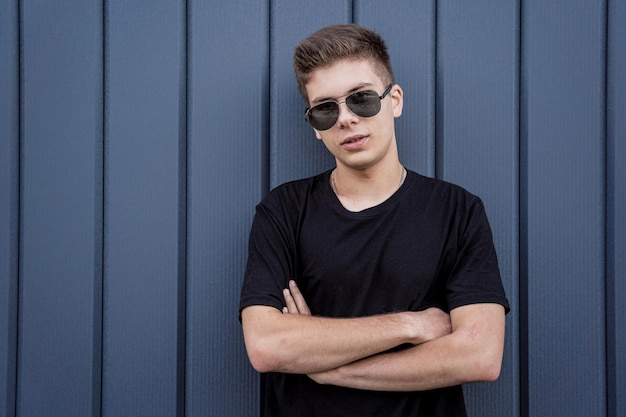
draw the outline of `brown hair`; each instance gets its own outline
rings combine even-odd
[[[331,25],[321,29],[304,39],[296,46],[294,56],[294,69],[298,87],[304,99],[308,102],[305,86],[310,79],[312,72],[318,68],[330,65],[341,59],[362,59],[369,60],[373,65],[373,69],[386,85],[395,81],[391,67],[390,59],[385,42],[377,33],[356,24]]]

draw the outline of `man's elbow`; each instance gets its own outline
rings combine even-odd
[[[249,352],[248,355],[250,363],[255,370],[260,373],[267,373],[272,371],[272,367],[269,361],[266,361],[263,357],[259,355],[253,354]]]
[[[280,349],[281,339],[272,328],[265,324],[276,321],[276,317],[271,315],[276,313],[275,309],[266,307],[254,306],[246,308],[242,312],[242,321],[244,341],[249,360],[253,368],[260,373],[264,373],[278,371],[280,367],[280,360],[279,353],[285,349]]]
[[[464,356],[465,360],[465,364],[464,368],[466,371],[464,382],[492,382],[498,379],[501,372],[503,356],[503,344],[496,341],[492,341],[488,343],[480,342],[476,338],[471,338],[468,342]]]
[[[262,373],[277,371],[279,367],[277,359],[272,349],[260,340],[253,343],[246,343],[246,348],[249,360],[252,366],[257,372]]]
[[[498,379],[500,375],[501,371],[501,361],[491,361],[491,363],[488,363],[482,366],[481,372],[478,376],[478,381],[487,382],[492,382]]]
[[[502,366],[502,351],[495,351],[488,352],[484,352],[481,354],[477,355],[475,363],[473,367],[474,371],[471,379],[476,382],[492,382],[498,379],[500,375]]]

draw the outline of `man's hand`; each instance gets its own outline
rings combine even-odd
[[[283,314],[298,314],[311,316],[310,310],[308,306],[295,281],[291,280],[289,282],[289,288],[284,288],[283,293],[286,305],[283,309]]]
[[[378,354],[326,371],[307,374],[311,379],[320,384],[330,384],[357,389],[391,391],[421,391],[478,381],[493,381],[499,376],[504,346],[504,308],[498,304],[474,304],[456,308],[451,312],[454,332],[404,350]]]
[[[416,326],[415,327],[416,331],[413,344],[418,345],[448,335],[452,333],[452,327],[450,315],[437,308],[433,307],[422,311],[417,312],[413,312],[415,319]],[[319,384],[332,384],[341,385],[341,367],[327,371],[307,374],[308,377]],[[301,302],[305,302],[298,290],[298,297],[302,298]],[[348,366],[353,366],[357,365],[358,361]],[[374,357],[369,358],[374,360]]]
[[[415,320],[415,331],[412,344],[416,345],[450,334],[452,330],[450,315],[434,306],[425,310],[417,312],[410,312],[413,316]],[[302,294],[294,280],[289,280],[289,287],[284,289],[283,291],[286,307],[283,308],[283,314],[297,314],[310,316],[311,312]]]
[[[452,325],[450,315],[440,309],[435,307],[432,307],[425,310],[414,313],[416,317],[417,330],[413,345],[416,345],[430,341],[449,334],[452,332]]]

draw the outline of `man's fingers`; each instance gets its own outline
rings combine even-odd
[[[298,313],[306,315],[311,315],[309,308],[295,281],[291,280],[289,283],[289,291],[297,307]]]
[[[289,287],[283,290],[283,294],[286,306],[282,309],[284,314],[296,314],[311,315],[310,311],[306,302],[302,294],[296,284],[292,279],[289,283]]]
[[[283,308],[283,313],[298,314],[299,312],[296,304],[293,298],[289,289],[284,289],[283,292],[286,307]]]

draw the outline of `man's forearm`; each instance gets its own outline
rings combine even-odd
[[[419,391],[445,387],[475,381],[492,381],[498,377],[502,359],[504,328],[504,314],[501,306],[484,304],[462,308],[457,314],[468,314],[474,317],[479,317],[476,324],[456,329],[453,333],[420,345],[411,347],[403,351],[379,354],[323,373],[308,375],[317,382],[359,389],[389,391]]]
[[[261,372],[309,373],[326,371],[385,351],[410,341],[413,337],[409,315],[400,313],[359,318],[341,319],[317,317],[295,314],[284,314],[271,307],[254,306],[243,309],[242,320],[246,345],[251,362],[256,369]]]
[[[342,319],[319,317],[295,314],[283,314],[272,307],[252,306],[243,310],[242,317],[246,347],[252,365],[260,372],[308,373],[326,371],[388,350],[411,341],[415,339],[415,330],[410,313],[398,313],[375,316]]]
[[[419,344],[451,332],[450,316],[439,309],[432,308],[419,312],[405,312],[356,318],[325,318],[312,316],[308,306],[295,282],[290,280],[289,287],[283,292],[286,305],[282,313],[272,307],[254,306],[246,308],[242,313],[242,321],[246,346],[252,365],[261,372],[309,373],[327,371],[391,349],[404,344]]]
[[[323,373],[308,375],[318,383],[347,387],[357,389],[381,391],[419,391],[445,387],[468,382],[463,378],[460,369],[464,364],[454,359],[456,354],[452,352],[445,339],[452,336],[447,336],[439,340],[432,341],[421,345],[411,347],[404,351],[379,354]]]

